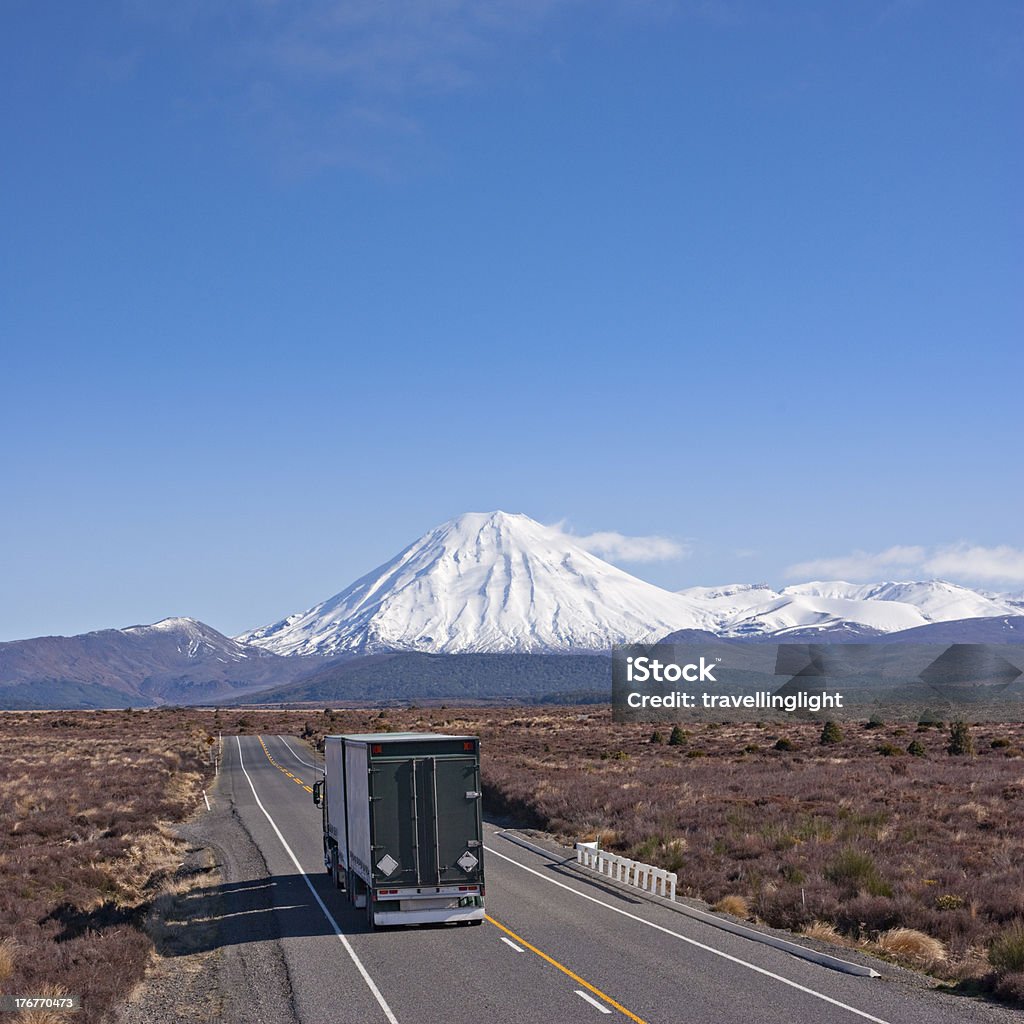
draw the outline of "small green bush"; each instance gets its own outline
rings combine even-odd
[[[690,735],[676,724],[672,730],[669,738],[668,745],[673,746],[680,746],[685,744]]]
[[[922,743],[915,739],[907,747],[907,753],[916,757],[922,757],[926,755],[926,750]]]
[[[838,724],[834,721],[826,721],[823,728],[818,742],[823,745],[839,744],[843,739],[843,734]]]
[[[665,740],[663,734],[659,730],[655,730],[650,736],[649,743],[654,744],[664,744]]]
[[[877,715],[872,715],[864,727],[865,729],[872,730],[883,728],[885,724],[884,720],[876,714]]]
[[[969,756],[975,753],[974,740],[970,733],[968,723],[961,721],[954,722],[950,730],[950,741],[946,751],[952,756]]]
[[[784,737],[778,739],[774,745],[774,749],[780,751],[791,751],[795,749],[795,746],[792,741]]]
[[[883,756],[895,756],[900,755],[904,752],[897,746],[890,743],[885,743],[876,748],[878,753]]]

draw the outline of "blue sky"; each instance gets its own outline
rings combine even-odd
[[[587,536],[599,531],[674,542],[606,546],[625,568],[665,587],[812,576],[950,578],[1000,591],[1024,589],[1022,229],[1024,13],[1015,2],[572,2],[568,0],[223,2],[7,3],[0,8],[3,107],[0,427],[0,639],[116,626],[184,613],[233,633],[324,599],[434,525],[463,511],[506,508]]]

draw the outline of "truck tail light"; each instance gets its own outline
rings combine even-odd
[[[477,892],[477,886],[473,885],[459,885],[459,891],[464,892]]]
[[[378,755],[383,753],[383,744],[371,744],[371,754]]]

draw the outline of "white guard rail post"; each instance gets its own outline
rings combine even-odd
[[[596,842],[577,842],[576,847],[578,864],[621,883],[625,883],[674,901],[677,881],[675,873],[650,865],[635,861],[599,850]]]

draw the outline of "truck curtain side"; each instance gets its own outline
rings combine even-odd
[[[370,926],[447,922],[481,923],[484,918],[483,834],[480,806],[479,744],[478,737],[412,733],[386,733],[328,736],[325,741],[326,778],[314,787],[314,800],[323,810],[324,866],[356,907],[365,907]]]

